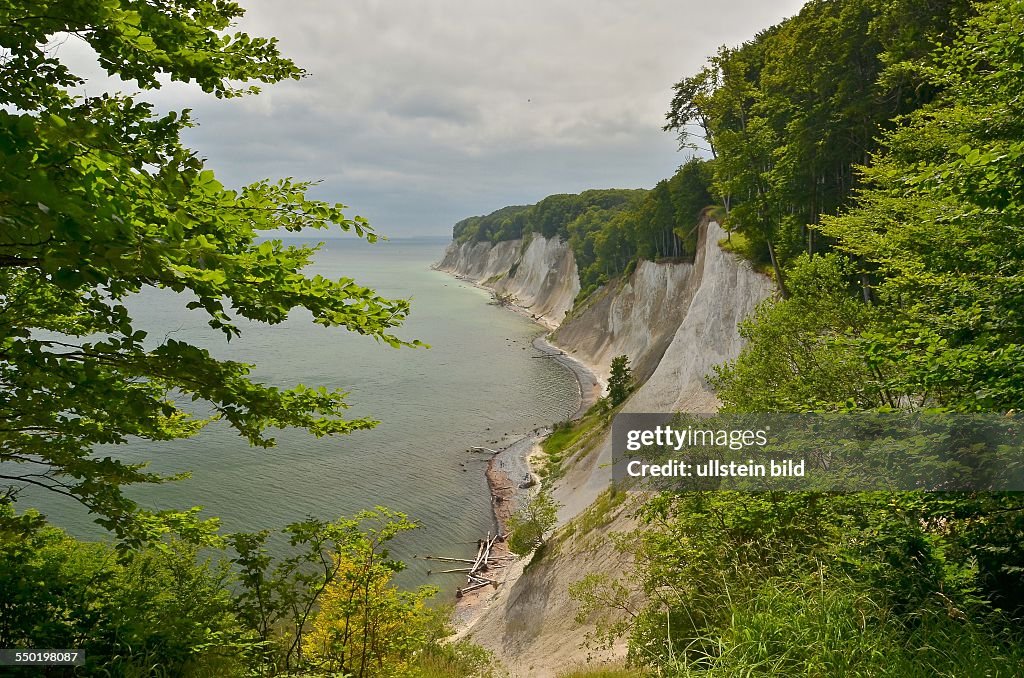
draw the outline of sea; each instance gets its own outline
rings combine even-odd
[[[192,439],[169,442],[135,441],[97,451],[129,461],[150,461],[150,469],[162,473],[191,472],[191,478],[166,484],[133,488],[129,495],[149,509],[203,506],[203,515],[220,517],[223,532],[274,530],[309,516],[328,519],[382,506],[405,513],[421,525],[394,541],[391,555],[408,563],[397,582],[407,587],[430,583],[454,590],[460,575],[427,576],[428,569],[443,569],[413,555],[473,556],[476,542],[494,525],[483,471],[488,456],[468,451],[473,446],[491,447],[570,416],[579,404],[579,389],[571,372],[554,360],[541,359],[531,342],[543,329],[521,315],[490,303],[489,293],[430,267],[441,257],[448,238],[392,239],[371,244],[355,237],[326,240],[307,272],[333,278],[347,276],[387,297],[410,299],[412,311],[397,336],[425,341],[430,348],[395,348],[346,330],[315,325],[309,312],[299,310],[278,326],[241,322],[242,336],[229,342],[208,324],[202,312],[186,310],[187,297],[166,290],[148,289],[127,303],[139,329],[147,331],[152,342],[167,337],[206,347],[217,357],[255,364],[254,379],[277,386],[318,385],[347,390],[351,416],[367,416],[381,421],[376,429],[320,439],[300,430],[277,431],[275,448],[253,449],[226,424],[214,422]],[[18,506],[38,505],[52,521],[82,539],[110,538],[78,504],[62,498],[31,493]],[[284,555],[287,545],[281,537],[271,541],[272,554]],[[286,243],[315,242],[287,238]]]

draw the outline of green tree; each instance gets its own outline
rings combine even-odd
[[[1024,261],[1019,228],[1024,212],[1024,183],[1020,170],[1024,157],[1024,87],[1019,74],[1024,58],[1020,0],[999,0],[977,5],[978,15],[962,24],[958,38],[910,67],[937,92],[934,99],[880,139],[881,149],[862,170],[864,185],[854,205],[840,216],[824,216],[819,229],[834,243],[836,254],[798,257],[790,271],[793,296],[787,301],[766,303],[741,329],[748,342],[737,361],[720,372],[719,393],[726,406],[739,411],[881,409],[1013,412],[1024,404],[1024,382],[1020,367],[1024,353],[1024,330],[1019,309],[1024,306],[1020,276]],[[975,496],[949,496],[935,503],[931,521],[960,522],[957,557],[975,563],[984,573],[976,579],[985,599],[1016,615],[1024,606],[1021,497],[980,493]]]
[[[674,94],[667,116],[668,123],[662,128],[666,131],[676,131],[681,148],[700,149],[695,140],[706,142],[713,157],[717,155],[711,125],[712,118],[713,95],[720,85],[720,69],[713,63],[701,69],[696,75],[685,78],[673,86]],[[698,127],[701,131],[703,138],[694,132],[693,127]]]
[[[887,389],[911,394],[931,405],[966,410],[1015,410],[1024,405],[1024,323],[1020,311],[1024,304],[1020,273],[1024,268],[1024,247],[1019,230],[1024,213],[1024,122],[1024,88],[1020,75],[1024,54],[1020,0],[1004,0],[978,5],[980,15],[968,22],[956,44],[938,51],[921,67],[934,87],[943,89],[934,103],[904,120],[905,124],[884,137],[884,147],[864,173],[866,187],[849,213],[824,219],[821,230],[837,241],[836,247],[863,265],[873,299],[886,315],[886,327],[863,339],[866,359],[888,373]]]
[[[510,517],[508,527],[510,533],[508,541],[509,549],[517,555],[525,555],[544,544],[544,535],[557,524],[557,514],[562,505],[552,497],[548,488],[542,487],[540,491],[529,497],[515,513]]]
[[[108,544],[77,541],[30,510],[18,516],[7,503],[0,508],[0,644],[9,647],[72,647],[85,650],[87,674],[152,675],[157,666],[164,676],[337,675],[339,671],[362,676],[418,675],[412,665],[425,652],[450,671],[441,675],[469,675],[455,666],[486,671],[487,656],[467,643],[444,648],[444,614],[424,606],[437,589],[430,587],[401,592],[391,580],[405,565],[389,556],[388,543],[415,525],[404,515],[381,507],[333,521],[306,520],[285,527],[281,534],[289,544],[276,560],[265,549],[269,533],[235,534],[227,538],[236,553],[230,562],[219,552],[199,558],[197,547],[177,540],[118,552]],[[33,668],[12,675],[36,676]]]
[[[359,521],[375,520],[380,526],[369,529],[362,527],[333,554],[334,575],[319,588],[318,612],[310,629],[303,639],[310,665],[331,675],[372,676],[409,676],[409,663],[426,646],[432,617],[424,603],[438,591],[435,587],[424,586],[414,591],[400,591],[390,580],[403,567],[402,563],[390,559],[386,544],[401,532],[415,527],[405,516],[378,508],[376,512],[360,514]]]
[[[388,543],[404,532],[417,527],[406,515],[380,507],[333,521],[310,519],[289,525],[284,529],[292,554],[274,561],[265,548],[269,532],[233,534],[227,539],[237,554],[232,560],[238,571],[239,589],[235,598],[239,619],[256,635],[257,668],[261,676],[316,667],[331,672],[356,670],[389,654],[380,648],[403,648],[403,657],[416,648],[422,639],[411,621],[422,616],[422,603],[437,591],[426,586],[413,593],[401,593],[392,589],[389,579],[405,565],[390,558]],[[395,627],[392,613],[411,625]]]
[[[623,354],[612,359],[610,370],[610,375],[607,390],[609,400],[612,408],[624,402],[633,388],[633,382],[631,370],[628,357]]]
[[[235,97],[257,90],[246,83],[302,78],[304,72],[279,54],[275,40],[228,32],[244,10],[234,2],[206,0],[183,2],[11,0],[0,4],[0,48],[5,66],[0,88],[0,458],[0,479],[15,488],[34,484],[73,498],[98,515],[97,521],[132,543],[198,524],[194,512],[146,513],[121,492],[127,484],[168,480],[133,464],[93,454],[94,446],[124,443],[131,438],[159,441],[192,436],[212,419],[224,420],[255,446],[273,446],[270,429],[297,425],[319,436],[373,427],[371,418],[343,419],[345,392],[302,386],[283,390],[252,381],[250,364],[215,359],[208,351],[178,340],[151,338],[133,322],[123,301],[148,286],[173,290],[190,309],[201,309],[228,340],[240,334],[237,319],[279,324],[294,308],[307,308],[318,325],[343,327],[395,346],[419,343],[400,340],[391,331],[408,315],[408,302],[384,299],[350,279],[302,275],[318,247],[286,245],[272,237],[275,231],[338,228],[373,241],[376,237],[362,218],[347,219],[340,205],[306,199],[309,181],[261,181],[234,191],[223,186],[198,156],[179,142],[180,131],[194,124],[186,111],[157,116],[150,105],[121,94],[79,97],[69,90],[85,83],[47,50],[53,35],[74,34],[89,43],[104,70],[144,89],[158,89],[166,79],[191,82],[218,97]],[[179,404],[192,399],[209,403],[213,417],[199,418]]]
[[[674,233],[684,253],[692,254],[696,251],[697,239],[697,227],[704,210],[714,203],[710,190],[713,175],[713,163],[692,158],[681,166],[669,181],[671,199],[674,209]]]
[[[797,15],[763,31],[736,48],[722,48],[701,71],[676,83],[665,127],[678,133],[681,145],[691,145],[696,125],[701,128],[715,154],[715,192],[731,214],[731,226],[751,238],[759,261],[770,262],[785,296],[784,268],[801,250],[812,254],[830,246],[818,238],[819,215],[834,215],[851,203],[857,182],[856,166],[866,164],[878,145],[878,132],[895,127],[895,120],[929,102],[943,88],[924,77],[916,63],[938,44],[949,44],[972,7],[966,0],[940,0],[923,4],[906,0],[810,0]]]
[[[716,368],[716,376],[711,380],[726,411],[754,412],[836,410],[852,406],[867,409],[888,405],[899,397],[880,388],[876,374],[865,361],[856,337],[876,326],[878,318],[877,308],[863,303],[856,294],[856,266],[847,258],[835,253],[813,257],[804,255],[798,258],[790,270],[791,298],[784,300],[766,300],[738,328],[746,344],[737,360]]]
[[[197,547],[174,541],[161,548],[149,547],[118,554],[107,544],[80,542],[47,523],[35,511],[16,516],[11,505],[0,505],[0,643],[5,647],[72,647],[85,651],[87,675],[150,675],[151,667],[158,664],[167,675],[200,675],[243,676],[253,638],[237,615],[230,589],[231,575],[226,563],[197,558]],[[36,667],[7,675],[40,676]]]

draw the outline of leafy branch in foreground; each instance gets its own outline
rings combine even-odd
[[[182,305],[205,312],[211,327],[222,330],[228,340],[239,335],[238,319],[276,324],[297,308],[307,308],[318,325],[344,327],[395,347],[415,345],[391,333],[409,313],[408,301],[386,299],[346,278],[335,280],[302,274],[318,248],[263,239],[269,231],[340,228],[372,241],[377,237],[362,218],[346,218],[343,205],[306,199],[311,183],[291,179],[258,182],[236,191],[225,188],[178,137],[193,124],[187,111],[157,116],[150,105],[119,94],[82,98],[68,92],[85,82],[57,60],[49,45],[53,35],[72,34],[88,42],[107,71],[146,89],[160,88],[160,76],[193,83],[220,97],[246,93],[236,83],[298,78],[304,73],[279,53],[274,40],[225,32],[244,11],[233,2],[142,3],[119,0],[90,3],[33,0],[0,3],[0,51],[5,61],[0,87],[0,359],[0,481],[9,485],[7,499],[29,484],[77,499],[128,544],[152,539],[171,529],[199,528],[194,512],[145,513],[121,491],[126,485],[168,481],[136,464],[94,454],[95,446],[122,444],[133,438],[162,442],[193,435],[212,419],[224,420],[255,446],[274,445],[268,429],[297,426],[321,436],[369,428],[377,423],[367,418],[344,419],[345,391],[300,386],[285,390],[252,381],[250,365],[215,358],[206,350],[174,339],[152,340],[132,319],[124,301],[147,287],[179,292]],[[210,416],[201,417],[179,405],[190,400],[208,404]]]
[[[231,534],[229,540],[237,555],[232,561],[239,569],[240,590],[235,600],[241,622],[256,633],[260,671],[268,675],[313,667],[333,675],[339,671],[346,675],[378,675],[371,667],[386,663],[395,670],[425,644],[429,616],[423,603],[437,592],[433,587],[422,587],[414,592],[401,592],[390,581],[405,565],[390,558],[387,544],[403,532],[418,527],[403,514],[381,507],[331,522],[311,518],[284,528],[294,554],[273,564],[265,548],[269,532]]]

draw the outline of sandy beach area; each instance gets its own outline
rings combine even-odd
[[[494,451],[485,471],[492,504],[494,534],[506,536],[508,519],[527,495],[536,488],[540,481],[530,463],[530,458],[541,454],[540,442],[552,432],[550,426],[535,430]],[[511,554],[503,538],[494,545],[492,553],[501,564],[498,569],[489,572],[488,576],[499,582],[496,587],[488,586],[466,593],[457,599],[453,620],[458,633],[465,632],[501,587],[514,580],[519,576],[526,561]],[[582,362],[549,343],[543,335],[534,340],[533,345],[536,349],[562,365],[575,376],[579,389],[578,405],[569,419],[579,419],[601,397],[604,387],[592,370]]]
[[[488,571],[487,576],[497,582],[497,586],[487,586],[465,593],[457,598],[453,618],[457,636],[464,634],[502,587],[518,578],[527,559],[521,559],[510,553],[504,540],[509,517],[515,512],[523,499],[538,486],[540,479],[531,466],[530,459],[542,455],[540,443],[553,430],[549,427],[541,427],[493,449],[483,448],[476,450],[492,454],[485,471],[493,513],[491,534],[500,536],[491,551],[496,567]],[[594,368],[548,341],[549,333],[557,329],[557,324],[548,318],[536,315],[527,308],[512,303],[502,305],[509,310],[532,320],[547,331],[533,340],[533,347],[548,359],[555,360],[574,375],[578,388],[578,404],[568,419],[579,419],[603,394],[605,385],[597,375]],[[491,289],[466,276],[448,273],[459,281],[493,293]]]

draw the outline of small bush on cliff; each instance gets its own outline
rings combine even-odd
[[[557,523],[557,512],[562,505],[553,498],[548,489],[544,488],[530,498],[510,517],[508,526],[510,531],[509,548],[515,554],[523,556],[529,553],[544,543],[544,534],[551,530]]]
[[[611,372],[607,389],[609,401],[613,408],[624,402],[633,388],[633,382],[629,359],[626,355],[621,355],[614,358],[611,363]]]

